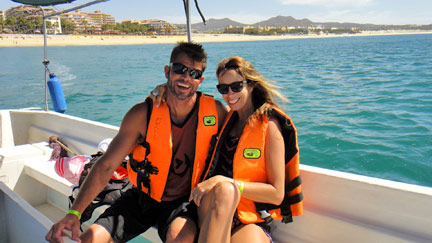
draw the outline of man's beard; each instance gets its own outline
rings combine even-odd
[[[193,96],[196,92],[197,91],[193,89],[187,94],[186,95],[182,93],[176,91],[174,81],[168,81],[168,88],[173,96],[180,100],[185,100]]]

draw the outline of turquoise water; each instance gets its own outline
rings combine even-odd
[[[302,163],[332,169],[432,187],[432,35],[404,35],[400,36],[348,37],[224,43],[204,43],[209,56],[206,78],[200,89],[222,99],[216,92],[215,68],[218,61],[226,56],[239,55],[248,59],[266,76],[277,82],[285,96],[293,102],[282,107],[292,118],[297,128]],[[68,114],[115,125],[119,125],[123,116],[132,105],[143,100],[155,84],[165,81],[163,67],[168,62],[172,44],[157,45],[58,47],[48,47],[48,58],[51,62],[50,68],[62,82],[68,106]],[[44,107],[43,70],[43,47],[24,48],[0,48],[0,108]]]

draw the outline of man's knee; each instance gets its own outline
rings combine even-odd
[[[113,241],[108,231],[103,227],[97,224],[92,224],[80,237],[82,243],[99,242],[109,243],[113,242]]]
[[[197,234],[197,228],[195,223],[192,219],[184,217],[179,217],[175,219],[174,220],[169,226],[166,237],[166,242],[194,242],[194,240]]]

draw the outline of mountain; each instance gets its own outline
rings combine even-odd
[[[259,22],[252,24],[245,24],[238,22],[232,20],[228,18],[218,19],[209,19],[206,26],[202,22],[198,23],[192,24],[192,30],[199,32],[223,32],[225,27],[230,25],[236,27],[252,26],[256,27],[258,26],[285,27],[287,26],[299,28],[315,27],[319,27],[329,29],[333,28],[344,29],[348,29],[355,28],[361,30],[391,30],[389,29],[398,30],[432,30],[432,25],[382,25],[368,24],[350,23],[328,22],[314,22],[308,19],[296,19],[290,16],[276,16],[264,21]]]
[[[225,27],[230,25],[232,26],[236,26],[243,27],[248,25],[244,24],[232,20],[228,18],[218,19],[212,19],[212,18],[207,20],[207,24],[205,26],[203,22],[192,24],[192,29],[197,31],[200,32],[218,32],[223,31]]]
[[[314,22],[313,22],[308,19],[302,19],[298,20],[290,16],[276,16],[264,21],[258,22],[252,25],[253,26],[263,26],[284,27],[289,26],[298,27],[306,27],[315,26]]]

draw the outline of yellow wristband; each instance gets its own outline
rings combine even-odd
[[[239,187],[240,193],[241,195],[243,193],[244,189],[244,182],[243,181],[239,181],[240,185]]]
[[[244,182],[239,180],[235,180],[234,178],[234,184],[238,186],[239,188],[240,194],[242,194],[244,189]]]
[[[66,213],[68,214],[72,214],[77,216],[80,221],[81,217],[81,213],[75,210],[70,210]]]

